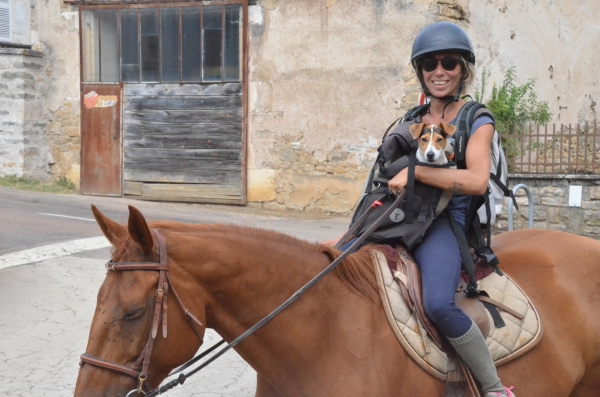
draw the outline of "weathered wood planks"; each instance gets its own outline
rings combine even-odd
[[[181,86],[177,84],[125,84],[125,90],[123,127],[124,139],[124,194],[152,200],[228,203],[243,203],[242,166],[242,103],[240,83],[220,84],[187,84]]]
[[[179,110],[183,109],[188,110],[225,110],[241,108],[242,100],[241,96],[130,96],[125,98],[125,108],[129,110]]]
[[[124,112],[124,123],[142,123],[187,124],[210,123],[240,124],[242,121],[242,113],[241,108],[223,109],[219,109],[215,110],[207,109],[179,110],[139,110],[126,108]]]
[[[190,95],[217,96],[231,95],[236,96],[241,96],[242,92],[242,83],[220,83],[218,84],[185,84],[181,85],[177,84],[126,84],[124,88],[125,96],[186,96]]]
[[[182,183],[197,184],[241,184],[241,172],[230,171],[226,170],[222,171],[201,172],[201,171],[192,169],[180,170],[164,170],[156,169],[150,170],[137,168],[139,169],[125,169],[124,178],[129,182],[133,181],[140,182]]]

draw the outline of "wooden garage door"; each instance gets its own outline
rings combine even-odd
[[[124,127],[124,194],[152,200],[234,203],[242,203],[244,195],[242,180],[242,83],[223,83],[219,84],[187,84],[181,86],[177,84],[125,84]]]
[[[116,124],[122,126],[123,146],[123,194],[151,200],[245,204],[245,110],[247,18],[247,0],[226,0],[181,2],[150,0],[145,4],[85,5],[80,8],[83,84],[123,84],[122,118]]]

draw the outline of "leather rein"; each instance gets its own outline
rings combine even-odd
[[[136,393],[147,394],[144,390],[149,391],[153,390],[147,381],[149,371],[151,354],[161,321],[163,338],[167,338],[167,316],[168,310],[167,301],[168,293],[170,288],[194,331],[202,343],[202,336],[201,332],[203,325],[185,306],[176,292],[168,275],[169,266],[168,261],[167,248],[164,236],[160,230],[151,229],[158,241],[160,262],[129,262],[115,263],[111,261],[107,262],[105,266],[110,271],[159,271],[158,285],[155,294],[155,304],[152,324],[147,343],[139,357],[131,367],[113,362],[84,353],[80,358],[80,366],[87,364],[121,373],[132,377],[138,380],[138,387],[127,394],[129,396]]]

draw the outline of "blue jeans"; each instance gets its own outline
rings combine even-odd
[[[455,304],[454,295],[459,282],[462,262],[458,243],[446,212],[436,218],[428,229],[421,243],[415,248],[413,253],[422,273],[423,300],[425,312],[438,328],[444,336],[452,338],[463,336],[470,328],[473,321]],[[464,225],[457,219],[457,224],[461,225],[464,233]]]
[[[422,278],[423,303],[426,314],[435,324],[444,336],[452,338],[463,336],[470,328],[473,321],[455,304],[454,295],[458,285],[462,265],[462,261],[457,240],[446,212],[444,212],[433,221],[424,236],[422,241],[413,251],[415,259],[421,270]],[[465,231],[463,214],[457,211],[456,221],[463,232]],[[340,247],[341,252],[347,250],[357,238],[353,238]]]

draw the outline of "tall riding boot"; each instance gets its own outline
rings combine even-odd
[[[463,335],[457,338],[448,338],[448,340],[471,371],[475,377],[481,384],[484,395],[489,392],[502,393],[499,395],[506,395],[506,392],[497,374],[496,368],[494,364],[485,341],[481,332],[475,323],[472,323],[470,329]]]

